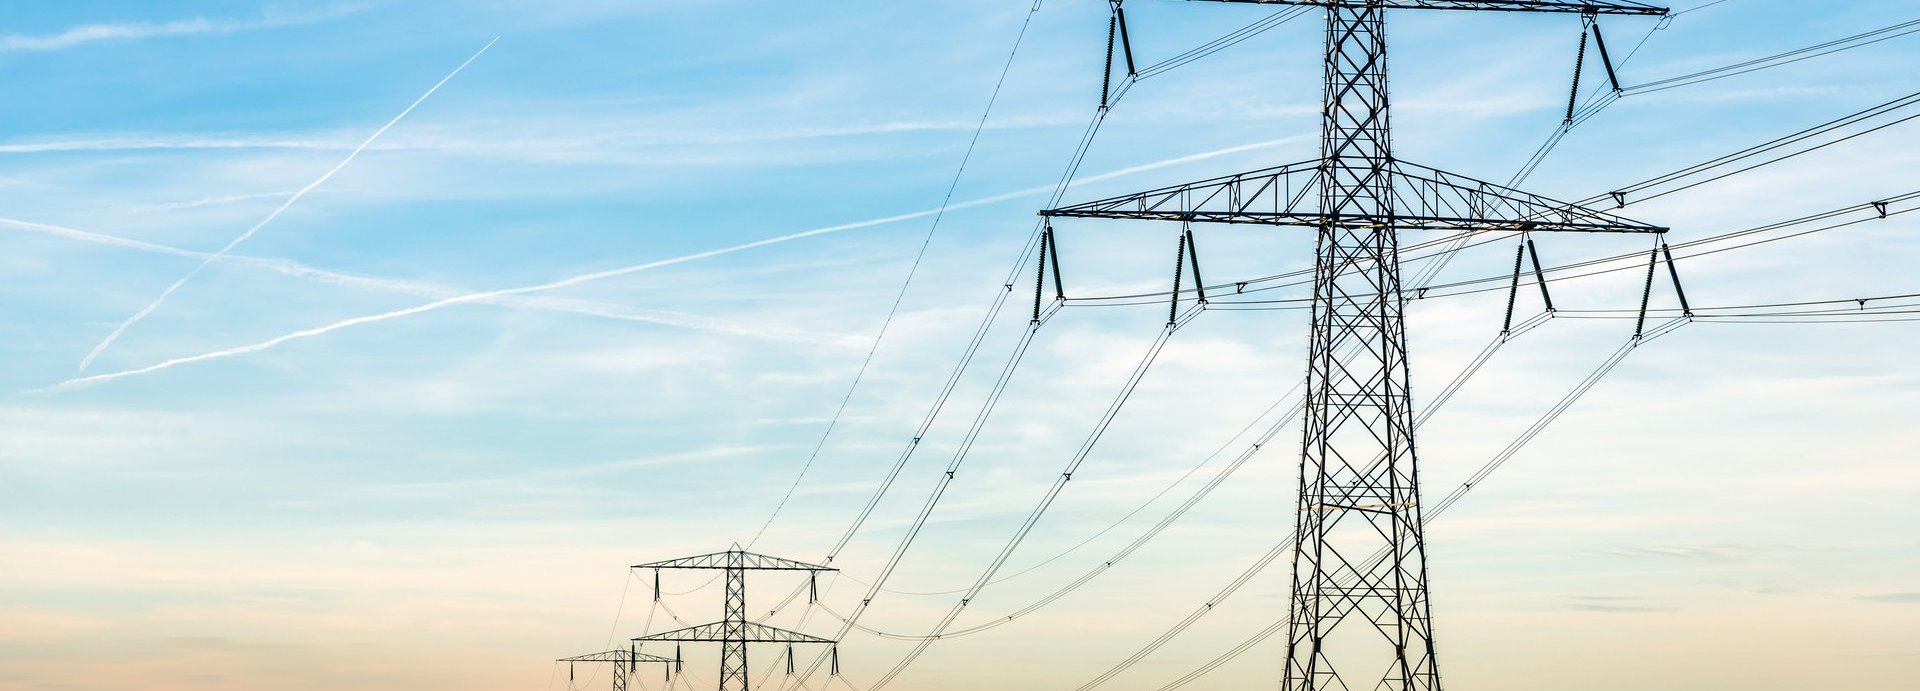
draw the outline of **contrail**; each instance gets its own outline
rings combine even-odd
[[[346,328],[419,314],[458,304],[487,301],[505,297],[558,289],[811,237],[926,217],[940,212],[938,208],[818,228],[680,256],[579,275],[542,284],[464,294],[393,311],[357,317],[294,332],[256,343],[170,359],[144,367],[69,379],[30,393],[58,392],[159,371],[181,365],[264,351],[289,342],[322,335]],[[1140,165],[1078,179],[1074,182],[1103,180],[1214,157],[1271,147],[1298,140],[1303,137],[1290,137],[1206,152]],[[973,207],[1052,192],[1056,186],[1046,185],[986,197],[948,206],[948,210]]]
[[[429,97],[500,40],[496,37],[417,98],[403,110],[369,136],[338,163],[320,177],[294,193],[264,218],[237,236],[217,252],[210,256],[171,284],[154,300],[119,325],[84,357],[76,371],[83,372],[131,326],[151,314],[179,289],[214,261],[248,239],[274,220],[309,192],[323,184],[345,167],[382,135],[397,124]]]
[[[230,254],[215,257],[213,253],[191,250],[56,225],[0,217],[0,225],[96,244],[193,259],[215,258],[221,261],[263,268],[286,276],[303,278],[327,284],[408,295],[431,299],[441,299],[466,294],[467,291],[422,282],[355,275],[312,267],[290,260]],[[775,340],[855,346],[865,344],[861,339],[784,328],[745,324],[729,320],[675,311],[637,309],[611,303],[571,299],[536,297],[502,297],[481,301],[502,306],[592,316],[622,321],[649,323]]]

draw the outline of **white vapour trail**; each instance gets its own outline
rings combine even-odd
[[[107,151],[236,149],[336,150],[345,148],[341,143],[327,140],[280,137],[226,138],[198,135],[181,137],[148,136],[104,138],[77,140],[41,141],[0,144],[0,153],[92,152]]]
[[[289,260],[229,254],[217,256],[209,252],[202,252],[67,227],[0,217],[0,225],[90,243],[193,259],[215,258],[222,261],[266,269],[286,276],[303,278],[327,284],[434,299],[463,295],[469,292],[449,287],[415,281],[364,276],[316,268]],[[481,301],[503,306],[592,316],[623,321],[649,323],[774,340],[842,345],[851,347],[866,345],[862,339],[816,333],[799,330],[746,324],[729,320],[674,311],[638,309],[610,303],[572,299],[537,297],[500,297]]]
[[[429,97],[482,55],[498,41],[497,36],[417,98],[399,113],[370,135],[338,163],[315,180],[291,195],[263,219],[241,233],[219,250],[172,283],[155,299],[116,327],[82,359],[76,371],[83,372],[130,327],[151,314],[179,289],[213,262],[253,236],[261,229],[275,220],[308,193],[326,182],[350,163],[382,135],[397,124]]]
[[[144,367],[69,379],[32,392],[39,393],[63,391],[168,369],[181,365],[265,351],[288,342],[309,338],[356,326],[409,316],[455,305],[568,287],[816,236],[931,216],[941,210],[925,210],[808,230],[655,261],[584,274],[541,284],[458,295],[403,309],[351,318],[325,325],[297,331],[256,343],[170,359]],[[1296,141],[1303,137],[1290,137],[1211,151],[1135,166],[1077,179],[1078,183],[1104,180],[1210,158],[1275,146]],[[947,211],[973,207],[1052,192],[1055,187],[1047,184],[946,206]]]

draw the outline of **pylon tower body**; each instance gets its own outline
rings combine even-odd
[[[1321,222],[1318,231],[1293,587],[1285,675],[1287,689],[1343,688],[1341,670],[1356,665],[1389,665],[1389,669],[1352,670],[1395,689],[1438,689],[1432,632],[1424,539],[1420,518],[1418,467],[1413,438],[1410,384],[1390,165],[1392,160],[1385,44],[1385,9],[1376,5],[1341,5],[1327,10],[1320,204],[1326,219],[1369,219],[1360,223]],[[1339,628],[1347,617],[1362,617],[1374,626]]]
[[[726,552],[726,567],[724,573],[724,585],[725,595],[719,688],[723,690],[737,689],[743,691],[748,690],[748,653],[746,629],[746,590],[744,553],[739,551]]]
[[[1635,2],[1563,2],[1544,0],[1217,0],[1227,2],[1324,7],[1326,24],[1320,158],[1313,160],[1042,211],[1043,216],[1299,226],[1316,230],[1316,246],[1301,468],[1283,688],[1289,691],[1356,690],[1433,691],[1440,688],[1433,631],[1408,364],[1398,235],[1401,230],[1662,233],[1667,229],[1398,160],[1391,145],[1385,18],[1389,9],[1487,10],[1659,16],[1667,10]],[[1191,252],[1192,234],[1183,232],[1182,247]]]

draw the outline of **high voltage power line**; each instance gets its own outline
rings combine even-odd
[[[1715,309],[1715,307],[1701,307],[1705,312],[1705,309]],[[1614,362],[1617,363],[1617,361]],[[1511,455],[1508,456],[1511,457]]]
[[[1731,161],[1737,161],[1803,141],[1909,107],[1920,101],[1920,92],[1851,114],[1827,123],[1726,156],[1632,185],[1620,188],[1616,195],[1630,194],[1707,170]],[[1137,78],[1156,75],[1236,44],[1303,14],[1311,8],[1294,7],[1273,14],[1222,38],[1141,70]],[[1635,197],[1630,203],[1651,199],[1740,172],[1836,144],[1920,116],[1912,115],[1834,140],[1745,168],[1693,183],[1681,188],[1663,191],[1643,198]],[[1821,44],[1817,47],[1830,49],[1813,56],[1823,55],[1853,47],[1866,45],[1872,42],[1856,42],[1857,38],[1879,36],[1914,23],[1908,22]],[[1252,279],[1241,284],[1228,283],[1205,286],[1200,289],[1216,290],[1243,285],[1252,285],[1267,282],[1279,277],[1303,275],[1303,271],[1278,276]],[[1443,243],[1474,234],[1462,234],[1456,237],[1425,242],[1412,246],[1416,249]],[[1738,67],[1771,60],[1762,59],[1720,69],[1704,71],[1698,74],[1719,73]],[[1083,158],[1092,136],[1086,136],[1075,157],[1076,162]],[[1580,203],[1592,203],[1606,200],[1606,195],[1596,195]],[[1068,302],[1083,303],[1107,298],[1074,298]],[[1123,297],[1143,297],[1163,295],[1162,293],[1148,293]],[[1806,53],[1810,49],[1801,49],[1781,55],[1796,55]],[[1116,90],[1113,99],[1116,103],[1123,90]],[[1883,36],[1880,40],[1906,34],[1902,33],[1893,36]],[[1770,62],[1757,70],[1776,65]],[[1024,264],[1027,259],[1023,256],[1019,263]],[[1097,131],[1097,127],[1090,127],[1089,132]],[[1830,46],[1848,44],[1836,49]],[[1130,78],[1127,84],[1131,84],[1135,79]],[[1063,181],[1070,176],[1063,176]]]
[[[887,672],[887,675],[877,681],[876,686],[883,685],[899,674],[900,670],[904,670],[904,666],[908,664],[924,651],[931,641],[931,636],[914,649],[914,653],[910,653],[910,655],[899,662],[891,672]],[[1380,111],[1384,111],[1384,83],[1380,83],[1380,79],[1384,79],[1384,77],[1369,77],[1370,73],[1365,73],[1365,69],[1361,69],[1361,75],[1357,75],[1351,79],[1373,79],[1373,86],[1369,86],[1369,88],[1373,88],[1379,95],[1374,97],[1378,99],[1372,107]],[[948,610],[948,614],[943,618],[943,622],[936,627],[934,635],[939,635],[939,633],[943,633],[952,620],[958,616],[958,612],[960,612],[960,608],[965,608],[968,601],[965,596],[952,610]],[[1348,10],[1344,10],[1344,8],[1329,8],[1329,21],[1331,21],[1329,32],[1332,35],[1338,35],[1340,31],[1339,27],[1334,27],[1334,23],[1338,23],[1338,21],[1342,21],[1342,17],[1346,17],[1348,14]],[[1367,8],[1364,13],[1360,13],[1354,17],[1347,17],[1358,23],[1379,23],[1379,20],[1375,14],[1375,8]],[[1434,672],[1432,672],[1432,662],[1430,662],[1430,653],[1426,654],[1419,663],[1421,670],[1425,670],[1425,672],[1418,672],[1426,678],[1430,678],[1430,676],[1434,676]],[[1369,44],[1365,50],[1373,50],[1373,54],[1369,54],[1369,58],[1356,58],[1353,63],[1361,63],[1361,65],[1369,65],[1369,63],[1375,63],[1375,58],[1370,58],[1379,52],[1379,45],[1376,41],[1375,44]],[[995,568],[998,568],[998,564],[1002,564],[1006,555],[1006,551],[1002,551],[1002,556],[987,570],[987,574],[983,574],[983,578],[981,578],[981,582],[985,582],[985,580],[989,580],[995,571]],[[1329,133],[1336,123],[1336,111],[1341,111],[1347,106],[1329,106]],[[854,618],[858,618],[858,614],[863,611],[873,602],[868,599],[864,599],[852,617],[847,620],[847,626],[852,626],[854,623]],[[1181,269],[1179,269],[1179,259],[1185,259],[1185,257],[1180,257],[1177,254],[1177,261],[1175,261],[1175,283],[1175,299],[1177,299],[1177,294],[1179,294],[1179,276],[1181,276]],[[1025,535],[1025,531],[1027,528],[1031,528],[1031,523],[1036,518],[1029,518],[1029,521],[1014,538],[1008,549],[1012,549],[1012,545],[1018,545],[1018,541]],[[1333,79],[1337,76],[1334,70],[1334,48],[1329,48],[1329,79]],[[1382,451],[1382,459],[1385,459],[1391,463],[1397,458],[1392,451],[1392,445],[1388,445],[1386,451]],[[1111,24],[1115,27],[1119,27],[1119,31],[1125,36],[1123,25],[1119,25],[1119,21],[1123,21],[1123,17],[1119,14],[1119,5],[1116,1],[1116,22]],[[1190,239],[1191,237],[1189,231],[1181,240],[1181,250],[1187,250],[1190,254]],[[1044,499],[1043,504],[1035,513],[1035,516],[1047,506],[1054,496],[1051,492],[1047,499]],[[1364,31],[1370,36],[1377,36],[1377,29],[1354,29],[1354,33],[1359,33],[1359,31]],[[1421,580],[1421,592],[1425,587],[1425,568],[1421,568],[1421,572],[1419,572]],[[1194,278],[1196,278],[1196,284],[1200,284],[1200,276],[1198,276],[1198,259],[1196,259],[1196,265],[1194,265]],[[1106,100],[1106,90],[1102,90],[1102,109],[1109,105],[1103,100]],[[1419,529],[1416,525],[1413,529],[1413,539],[1419,539]],[[1069,480],[1071,477],[1071,466],[1069,466],[1069,472],[1063,475],[1064,480]],[[1039,313],[1039,296],[1037,296],[1035,306],[1035,313]],[[1338,154],[1330,154],[1335,156],[1330,160],[1332,165],[1338,161]],[[922,514],[916,521],[916,524],[920,524],[920,520],[924,520],[926,514]],[[1333,94],[1337,91],[1333,86],[1329,86],[1329,94]],[[974,589],[967,594],[972,597],[973,593],[977,593],[977,584]],[[1043,274],[1044,272],[1044,254],[1041,258],[1041,267],[1043,267]],[[1379,265],[1379,257],[1375,257],[1375,265]],[[893,560],[889,560],[889,570],[891,570],[891,566],[893,566]],[[1129,53],[1129,67],[1131,67],[1131,51]],[[1335,181],[1331,179],[1327,180],[1327,184],[1331,184]],[[1379,144],[1380,148],[1382,148],[1382,152],[1384,152],[1384,144]],[[948,473],[948,480],[952,479],[952,474]],[[914,535],[914,530],[910,530],[910,536]],[[1104,430],[1104,424],[1101,425],[1099,430]],[[1169,328],[1171,328],[1171,319],[1169,319]],[[1396,557],[1400,557],[1400,553],[1396,552]],[[1407,678],[1407,682],[1411,683],[1411,678]],[[1345,90],[1338,90],[1338,92],[1342,92],[1343,95]],[[1323,240],[1323,248],[1325,248],[1325,240]],[[1035,286],[1035,290],[1039,290],[1039,286]],[[1175,301],[1175,309],[1177,309],[1177,301]],[[1396,568],[1398,568],[1398,560],[1396,560]],[[1061,484],[1056,484],[1056,490],[1060,485]],[[1361,134],[1354,134],[1354,136],[1361,136]],[[1204,301],[1204,294],[1202,294],[1202,301]],[[1379,287],[1379,282],[1374,283]],[[1315,345],[1319,350],[1320,345]],[[1367,19],[1367,17],[1373,17],[1373,19]],[[1379,40],[1379,38],[1373,38],[1373,40]],[[1367,213],[1367,211],[1361,211],[1361,213]],[[1144,369],[1144,363],[1142,363],[1142,369]],[[1388,367],[1388,365],[1382,365],[1382,367]],[[1309,376],[1309,382],[1311,382],[1311,376]],[[1317,651],[1317,645],[1315,645],[1315,651]],[[1332,45],[1332,38],[1328,38],[1331,40],[1331,47]],[[1332,105],[1332,100],[1328,103]],[[1361,127],[1361,125],[1356,125],[1356,127]],[[1329,136],[1334,136],[1334,134],[1329,134]],[[1331,150],[1331,152],[1336,152],[1336,150]],[[1298,607],[1296,607],[1296,612],[1298,612]],[[1316,657],[1320,653],[1315,653]],[[1112,50],[1110,50],[1110,54],[1112,54]],[[1111,57],[1109,61],[1113,61]],[[1344,58],[1340,58],[1340,60],[1344,60]],[[1355,132],[1359,132],[1358,128]],[[1327,232],[1327,230],[1323,230],[1323,232]],[[1159,347],[1157,343],[1155,347]],[[1098,434],[1098,430],[1096,430],[1096,434]],[[943,484],[943,488],[945,488],[945,484]],[[1392,499],[1388,499],[1388,501],[1392,501]],[[904,543],[902,543],[902,547],[904,547]],[[1405,631],[1404,627],[1401,631]],[[1290,672],[1290,676],[1292,676],[1292,672]]]
[[[1737,317],[1753,318],[1774,316],[1781,317],[1809,317],[1813,316],[1852,317],[1911,313],[1920,303],[1879,304],[1887,301],[1920,297],[1919,293],[1818,300],[1719,306],[1693,306],[1691,319],[1709,321]],[[1067,587],[1050,595],[1033,605],[1002,618],[992,620],[979,626],[943,635],[915,635],[886,632],[866,627],[855,627],[864,631],[885,637],[909,640],[928,640],[963,636],[993,628],[1036,610],[1040,606],[1068,593],[1089,579],[1084,577]],[[1551,313],[1544,313],[1534,320],[1529,320],[1514,328],[1513,338],[1536,327],[1548,318],[1605,318],[1632,319],[1634,310],[1571,310],[1563,308]],[[1446,386],[1430,405],[1424,409],[1421,421],[1434,412],[1475,372],[1483,365],[1495,350],[1510,339],[1502,337],[1473,359],[1469,367]],[[1247,458],[1297,413],[1296,408],[1263,435],[1242,457],[1182,506],[1189,507]],[[1090,573],[1102,571],[1123,559],[1144,541],[1137,541],[1125,550],[1104,562]],[[1819,305],[1842,305],[1833,309],[1819,310],[1752,311],[1783,307],[1802,308]],[[1660,313],[1677,312],[1679,308],[1649,308],[1649,312]],[[964,590],[927,593],[934,595],[958,593]],[[1112,419],[1110,414],[1101,419],[1101,425],[1107,424]],[[1129,388],[1137,383],[1138,376],[1129,380]],[[1177,518],[1182,511],[1177,511],[1168,518]],[[1897,215],[1914,209],[1891,212]],[[1279,401],[1267,411],[1279,407]],[[1128,515],[1144,509],[1144,505]],[[1619,255],[1624,258],[1638,255]],[[1222,309],[1211,305],[1208,309]],[[1716,313],[1744,310],[1725,314]],[[1161,492],[1172,490],[1170,486]],[[1149,537],[1157,531],[1149,531]]]
[[[745,545],[750,549],[778,517],[821,453],[869,368],[910,289],[948,207],[951,203],[999,97],[1032,21],[1042,3],[1036,0],[1023,21],[985,106],[945,192],[940,205],[918,247],[905,277],[890,306],[882,323],[847,390],[801,469],[765,521]]]
[[[1169,293],[1149,293],[1129,296],[1107,296],[1098,298],[1077,298],[1069,300],[1059,295],[1044,311],[1038,309],[1028,329],[1025,330],[1011,357],[994,384],[992,392],[977,414],[944,477],[912,523],[907,535],[886,563],[886,565],[872,581],[864,584],[870,587],[867,596],[850,616],[826,609],[824,604],[820,607],[843,623],[843,633],[848,630],[859,630],[888,637],[916,640],[922,643],[902,662],[882,677],[870,689],[876,689],[892,680],[926,648],[926,644],[942,638],[981,632],[1040,608],[1083,584],[1118,560],[1135,550],[1143,541],[1130,546],[1126,551],[1089,573],[1088,576],[1035,604],[1002,619],[997,619],[976,627],[949,632],[947,630],[973,595],[983,588],[1006,579],[994,578],[1058,494],[1124,403],[1178,325],[1170,324],[1155,341],[1133,376],[1128,381],[1121,394],[1096,426],[1095,430],[1069,463],[1068,468],[1008,544],[970,588],[960,589],[969,596],[961,600],[942,621],[942,623],[935,627],[935,634],[923,636],[894,634],[859,625],[857,622],[862,612],[865,612],[875,595],[882,592],[899,592],[885,589],[884,586],[917,534],[920,526],[925,524],[939,498],[954,478],[959,464],[964,460],[967,450],[978,436],[1005,385],[1020,362],[1020,358],[1040,326],[1062,306],[1106,303],[1106,304],[1129,304],[1116,301],[1123,298],[1174,297],[1187,293],[1201,294],[1205,290],[1219,290],[1232,287],[1236,294],[1274,289],[1298,284],[1260,285],[1296,275],[1286,274],[1226,284],[1199,285],[1197,281],[1194,288],[1170,291]],[[1721,167],[1752,158],[1766,152],[1805,142],[1824,134],[1838,131],[1913,105],[1918,94],[1891,101],[1880,106],[1737,153],[1617,190],[1613,193],[1597,196],[1582,203],[1593,203],[1611,198],[1622,206],[1675,193],[1719,179],[1747,171],[1870,133],[1919,116],[1907,116],[1890,122],[1873,125],[1871,129],[1855,132],[1840,138],[1680,186],[1669,188],[1645,196],[1637,196],[1637,193],[1673,184],[1690,177],[1704,175]],[[1043,228],[1036,227],[1016,263],[1014,273],[1010,273],[1003,289],[998,292],[987,314],[963,353],[960,362],[941,391],[929,415],[923,420],[913,439],[886,476],[879,489],[866,504],[852,526],[835,545],[827,560],[830,564],[870,515],[897,478],[908,457],[920,444],[933,422],[951,395],[960,377],[967,369],[1009,296],[1016,279],[1013,278],[1024,265],[1039,253],[1041,262],[1045,262],[1044,249],[1048,240],[1042,234]],[[1083,161],[1095,134],[1112,104],[1140,80],[1178,67],[1247,39],[1295,17],[1312,8],[1293,7],[1270,16],[1234,33],[1189,52],[1144,69],[1132,69],[1131,47],[1127,47],[1128,73],[1121,80],[1117,88],[1110,88],[1100,108],[1082,138],[1069,167],[1057,187],[1050,204],[1059,202],[1080,163]],[[1693,319],[1712,320],[1742,317],[1742,318],[1825,318],[1828,314],[1838,319],[1843,311],[1850,317],[1909,314],[1916,311],[1902,308],[1920,307],[1920,304],[1876,305],[1868,309],[1866,302],[1917,297],[1915,295],[1891,295],[1873,297],[1712,307],[1693,307]],[[1920,29],[1901,31],[1911,25],[1920,24],[1920,20],[1878,30],[1763,59],[1750,61],[1719,69],[1696,73],[1640,85],[1614,92],[1616,99],[1621,93],[1634,93],[1659,89],[1652,87],[1673,88],[1786,64],[1862,46],[1920,31]],[[1843,208],[1803,218],[1672,245],[1675,250],[1768,231],[1784,229],[1830,219],[1853,212],[1869,211],[1877,215],[1873,218],[1859,218],[1838,224],[1723,248],[1715,248],[1679,258],[1730,250],[1864,222],[1912,211],[1912,208],[1892,208],[1893,204],[1910,200],[1920,195],[1919,192]],[[1582,383],[1581,386],[1549,411],[1545,417],[1503,453],[1490,467],[1497,468],[1499,463],[1512,456],[1525,442],[1536,436],[1546,423],[1564,413],[1575,400],[1621,361],[1637,345],[1678,328],[1688,320],[1680,316],[1646,333],[1646,337],[1628,342]],[[1508,340],[1506,337],[1498,339],[1478,356],[1471,365],[1450,383],[1442,397],[1424,411],[1421,421],[1439,407],[1438,403],[1442,402],[1489,359],[1498,346]],[[1414,246],[1413,247],[1440,246],[1449,243],[1460,244],[1426,256],[1438,263],[1462,249],[1498,240],[1482,240],[1465,244],[1476,233],[1463,233]],[[1440,285],[1423,285],[1424,288],[1435,289],[1428,297],[1434,298],[1475,293],[1499,288],[1474,289],[1446,292],[1448,288],[1459,288],[1502,279],[1502,276]],[[1189,319],[1206,309],[1235,309],[1234,304],[1259,305],[1285,301],[1237,301],[1229,298],[1216,298],[1211,304],[1204,303],[1191,310],[1182,319]],[[1568,318],[1633,318],[1633,315],[1600,310],[1563,310],[1557,313],[1550,313],[1551,316]],[[1644,253],[1630,253],[1552,267],[1547,272],[1556,272],[1638,257]],[[1166,521],[1174,520],[1239,465],[1231,465]],[[1471,482],[1435,506],[1429,516],[1436,515],[1457,500],[1459,494],[1470,488]],[[1232,651],[1229,656],[1217,660],[1212,665],[1165,688],[1174,688],[1223,663],[1225,659],[1231,659]],[[1637,267],[1618,267],[1549,279],[1556,281]],[[1025,573],[1045,565],[1092,540],[1091,538],[1022,572]],[[1856,303],[1856,308],[1852,310],[1841,309],[1808,310],[1806,308],[1820,305],[1839,305],[1844,303]],[[1524,333],[1524,331],[1536,327],[1549,317],[1549,314],[1522,322],[1522,328],[1518,332]],[[1116,3],[1114,25],[1123,38],[1127,32]],[[1117,526],[1153,502],[1151,500],[1101,532],[1103,534]],[[1579,119],[1570,118],[1569,129],[1598,111],[1591,107]],[[1254,446],[1255,451],[1282,425],[1278,423]],[[800,686],[805,687],[806,673],[789,677]],[[1155,500],[1178,485],[1178,481],[1155,496]],[[1250,641],[1235,650],[1243,652],[1258,640]],[[1765,312],[1769,308],[1802,308],[1793,310]],[[1111,676],[1105,676],[1083,688],[1089,688]],[[852,389],[859,385],[857,377],[847,396],[851,399]],[[939,594],[954,594],[953,592],[918,593],[938,596]],[[1246,581],[1240,580],[1230,587],[1236,589]],[[1654,308],[1650,312],[1665,313],[1669,310]],[[785,606],[794,596],[790,596],[775,611]],[[1148,535],[1157,534],[1158,528],[1164,528],[1164,522]],[[1730,310],[1743,309],[1745,313],[1733,313]],[[818,667],[817,659],[815,665],[809,668],[809,673]],[[844,679],[840,680],[851,688],[855,687]],[[768,526],[778,513],[768,518]],[[901,294],[905,295],[906,285],[902,285]],[[1484,474],[1477,474],[1475,478],[1484,479]],[[894,310],[898,309],[899,300],[894,303]],[[1538,165],[1531,159],[1528,166]],[[841,409],[844,410],[846,403],[843,399]],[[1194,471],[1182,476],[1182,481]],[[1276,402],[1274,408],[1269,408],[1269,412],[1280,405]],[[1035,3],[1033,11],[1037,11],[1039,6]],[[1523,169],[1522,176],[1531,169]],[[1112,65],[1112,57],[1109,57],[1109,67]],[[1267,631],[1268,636],[1277,629]],[[1250,291],[1246,286],[1255,285]],[[907,282],[911,282],[911,270]],[[1031,21],[1031,12],[1028,15],[1028,21]],[[974,133],[977,142],[978,130]],[[1020,575],[1019,572],[1006,578]],[[871,360],[872,353],[869,352],[868,359]],[[1009,57],[1009,69],[1011,64],[1011,55]],[[1629,200],[1628,195],[1636,195]],[[925,244],[921,245],[924,254]],[[1243,463],[1244,457],[1237,461]],[[1516,278],[1515,285],[1520,285]],[[1231,590],[1224,591],[1231,595]],[[794,484],[797,486],[799,477]],[[765,532],[765,526],[760,529]]]

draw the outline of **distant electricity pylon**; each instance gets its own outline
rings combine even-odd
[[[749,691],[747,646],[751,643],[787,643],[787,663],[791,673],[793,664],[792,644],[837,644],[835,640],[816,637],[746,620],[746,570],[803,571],[808,573],[809,602],[817,599],[814,577],[817,573],[836,569],[743,551],[736,544],[733,549],[723,552],[632,566],[633,569],[655,569],[655,599],[660,597],[659,571],[665,569],[693,569],[720,570],[724,572],[725,592],[724,618],[720,621],[631,639],[635,641],[717,642],[722,644],[718,686],[719,691]],[[838,674],[837,648],[833,654],[833,673]]]
[[[627,691],[629,687],[629,676],[637,670],[637,663],[674,663],[674,659],[641,653],[633,649],[618,650],[561,658],[557,661],[569,662],[569,684],[570,688],[574,677],[573,663],[586,662],[611,663],[613,671],[611,687],[613,691]],[[669,667],[668,674],[672,671]]]
[[[1439,690],[1411,409],[1398,236],[1401,230],[1664,233],[1666,229],[1398,160],[1391,152],[1384,19],[1389,8],[1577,13],[1590,22],[1600,14],[1664,16],[1668,10],[1638,3],[1518,0],[1215,0],[1259,4],[1321,6],[1327,11],[1321,156],[1314,160],[1043,211],[1043,216],[1302,226],[1318,230],[1306,406],[1284,686],[1289,691],[1376,689]],[[1191,232],[1183,229],[1179,251],[1196,261]],[[1043,238],[1043,268],[1053,239],[1050,226]]]

